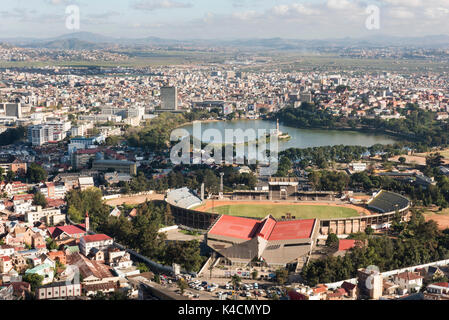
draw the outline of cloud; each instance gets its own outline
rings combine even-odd
[[[250,20],[261,16],[260,14],[253,10],[248,10],[250,11],[237,12],[233,13],[232,16],[237,19],[242,20]]]
[[[301,3],[294,3],[290,5],[278,5],[272,8],[271,12],[275,15],[280,16],[285,16],[298,14],[301,15],[316,15],[320,14],[320,11],[310,6],[305,5]]]
[[[437,8],[429,8],[425,9],[424,14],[428,17],[432,19],[435,19],[442,18],[448,15],[449,13],[449,8],[439,7]]]
[[[415,13],[403,7],[399,7],[397,8],[393,8],[389,10],[389,14],[392,18],[401,19],[411,19],[415,18]]]
[[[420,7],[425,3],[421,0],[383,0],[384,3],[394,6],[401,7]]]
[[[331,9],[335,9],[339,10],[346,9],[352,6],[354,4],[347,0],[328,0],[327,3],[327,7]]]
[[[163,9],[190,8],[194,6],[190,3],[180,2],[172,0],[142,0],[132,5],[132,8],[138,10],[142,10],[151,11]]]
[[[45,2],[51,5],[59,6],[60,5],[72,5],[77,3],[79,1],[77,0],[45,0]]]

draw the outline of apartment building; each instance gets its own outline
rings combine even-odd
[[[80,248],[80,252],[85,256],[87,256],[90,252],[94,248],[98,250],[104,251],[114,244],[112,243],[114,242],[112,238],[104,234],[96,234],[94,235],[88,235],[81,238],[79,246]]]

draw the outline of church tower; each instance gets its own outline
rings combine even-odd
[[[89,216],[88,211],[86,211],[85,220],[85,224],[86,234],[90,233],[89,232]]]

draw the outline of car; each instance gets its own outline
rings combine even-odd
[[[254,283],[254,289],[258,289],[259,288],[258,283]]]
[[[251,297],[252,296],[250,292],[248,290],[245,294],[246,297]]]

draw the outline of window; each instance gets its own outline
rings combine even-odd
[[[285,244],[284,247],[296,247],[303,246],[307,246],[310,244]]]

